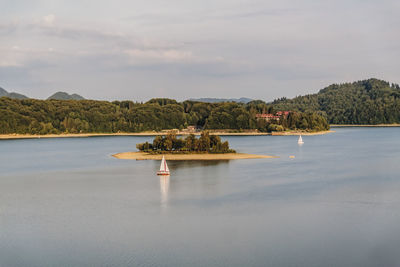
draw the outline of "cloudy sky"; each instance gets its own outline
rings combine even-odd
[[[181,0],[120,0],[106,1],[79,0],[0,0],[0,86],[9,91],[16,91],[35,98],[45,98],[56,91],[65,91],[80,94],[87,98],[112,100],[117,99],[130,99],[142,102],[153,97],[168,97],[180,100],[195,97],[249,97],[268,101],[281,96],[292,97],[301,94],[313,93],[330,84],[374,77],[400,83],[400,1],[394,0],[206,0],[199,1]]]

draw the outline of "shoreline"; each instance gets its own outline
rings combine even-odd
[[[364,124],[366,125],[360,124],[332,124],[331,127],[400,127],[400,124],[378,124],[374,125]]]
[[[131,160],[161,160],[164,155],[165,159],[170,161],[194,160],[200,161],[205,160],[224,160],[245,159],[261,159],[274,158],[278,158],[277,156],[259,155],[254,154],[238,153],[213,154],[207,153],[178,154],[151,154],[144,152],[124,152],[120,153],[114,154],[112,156],[118,159]]]
[[[149,132],[127,133],[93,133],[71,134],[53,134],[43,135],[21,134],[0,134],[0,140],[19,139],[30,139],[53,138],[73,138],[94,137],[117,136],[150,136],[165,135],[169,132],[165,131],[161,132],[147,131]],[[305,132],[298,131],[276,132],[269,133],[252,131],[254,132],[234,132],[216,131],[214,132],[210,131],[210,135],[229,136],[273,136],[296,135],[321,135],[336,132],[334,131]],[[199,136],[201,132],[188,132],[178,131],[176,135],[183,136],[193,134]]]
[[[272,136],[294,136],[298,135],[309,136],[318,135],[322,135],[330,133],[334,133],[336,131],[329,130],[327,131],[309,132],[293,131],[277,132],[273,132],[269,134]]]

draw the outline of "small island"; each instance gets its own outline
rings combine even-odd
[[[276,158],[273,156],[248,154],[242,153],[236,153],[236,151],[230,148],[228,141],[222,142],[220,137],[216,135],[210,135],[208,131],[203,131],[198,139],[192,134],[187,136],[184,138],[177,138],[177,132],[173,131],[164,136],[156,136],[152,143],[146,142],[137,144],[136,147],[141,152],[127,152],[115,154],[114,157],[121,159],[152,160],[161,160],[163,155],[168,160],[219,160],[242,159],[267,158]]]

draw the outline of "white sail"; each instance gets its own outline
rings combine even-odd
[[[170,172],[169,171],[168,165],[166,160],[164,158],[164,168],[166,172]]]
[[[163,155],[162,160],[160,166],[160,167],[159,171],[162,172],[166,171],[165,170],[165,158]]]
[[[162,159],[159,172],[162,173],[169,173],[169,169],[166,161],[164,156],[163,155]]]
[[[302,141],[302,136],[300,135],[298,140],[298,144],[304,144],[303,139]]]

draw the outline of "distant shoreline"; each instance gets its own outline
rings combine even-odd
[[[146,132],[130,133],[93,133],[71,134],[54,134],[42,135],[20,134],[6,134],[0,135],[0,140],[15,139],[29,139],[52,138],[73,138],[92,137],[115,136],[150,136],[165,135],[169,132],[166,131],[160,132],[151,131]],[[253,132],[240,132],[210,131],[210,135],[229,136],[275,136],[298,135],[320,135],[335,132],[333,131],[308,132],[296,131],[276,132],[268,133],[251,131]],[[178,131],[176,135],[190,135],[188,134],[200,135],[200,132],[188,132]]]
[[[144,152],[125,152],[121,153],[118,153],[111,156],[119,159],[134,160],[161,160],[164,155],[166,160],[223,160],[244,159],[259,159],[274,158],[278,158],[275,156],[262,155],[239,153],[224,153],[220,154],[202,153],[180,154],[151,154]]]
[[[322,135],[330,133],[334,133],[336,131],[329,130],[327,131],[309,132],[295,131],[291,131],[277,132],[273,132],[268,135],[277,136],[285,136],[302,135],[307,136],[318,135]]]
[[[360,124],[332,124],[329,126],[334,127],[400,127],[400,124],[378,124],[374,125],[364,124],[366,125]]]

